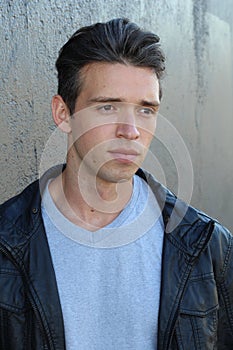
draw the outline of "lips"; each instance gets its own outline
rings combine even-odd
[[[139,156],[139,154],[140,153],[133,149],[115,149],[108,152],[110,153],[112,158],[125,163],[132,162]]]

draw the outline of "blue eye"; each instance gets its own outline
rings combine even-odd
[[[109,111],[113,111],[114,109],[115,108],[111,105],[109,104],[107,105],[99,106],[97,109],[101,111],[101,110],[104,111],[108,112]]]
[[[156,114],[156,110],[155,110],[152,108],[150,108],[144,107],[140,109],[139,112],[141,114],[145,116],[151,116]]]

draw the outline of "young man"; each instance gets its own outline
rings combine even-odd
[[[100,23],[78,30],[62,48],[56,64],[58,72],[58,94],[52,99],[52,111],[55,122],[61,130],[67,134],[68,146],[66,165],[52,169],[18,195],[2,205],[0,211],[0,346],[1,350],[51,349],[55,350],[118,349],[150,350],[201,349],[233,349],[233,238],[229,232],[213,219],[181,202],[149,174],[140,168],[151,142],[156,126],[156,118],[161,98],[160,80],[164,70],[164,57],[159,45],[159,38],[125,19],[115,19],[106,23]]]

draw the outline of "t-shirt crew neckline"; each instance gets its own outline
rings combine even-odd
[[[125,207],[115,219],[108,225],[93,232],[76,225],[63,215],[56,206],[49,192],[49,183],[51,180],[47,183],[45,190],[42,197],[42,210],[45,210],[47,215],[59,231],[68,238],[78,243],[98,248],[112,248],[131,243],[146,233],[154,224],[160,215],[160,210],[154,195],[144,180],[135,175],[133,179],[133,189],[131,197],[129,201]],[[140,208],[139,212],[134,212],[135,208]],[[141,203],[138,205],[139,199]],[[142,201],[142,195],[143,197],[143,204]]]

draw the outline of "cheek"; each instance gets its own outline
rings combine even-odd
[[[140,130],[140,136],[141,134],[140,139],[142,144],[147,147],[148,146],[149,146],[154,136],[154,134],[153,130],[151,131]]]
[[[102,148],[101,145],[105,143],[108,140],[114,139],[114,129],[112,125],[106,125],[104,126],[96,127],[86,132],[82,135],[79,135],[78,139],[77,136],[75,142],[75,143],[77,151],[83,154],[83,155],[90,151],[90,150],[95,149],[97,150]]]
[[[157,118],[150,118],[152,119],[145,120],[139,119],[141,120],[137,121],[137,127],[139,130],[140,131],[141,139],[143,138],[145,140],[150,140],[150,142],[153,138],[155,133],[157,122]]]
[[[75,147],[78,153],[83,156],[95,147],[96,143],[98,143],[93,141],[98,141],[94,137],[91,132],[87,132],[87,133],[81,136],[77,139],[76,139],[75,143]]]

